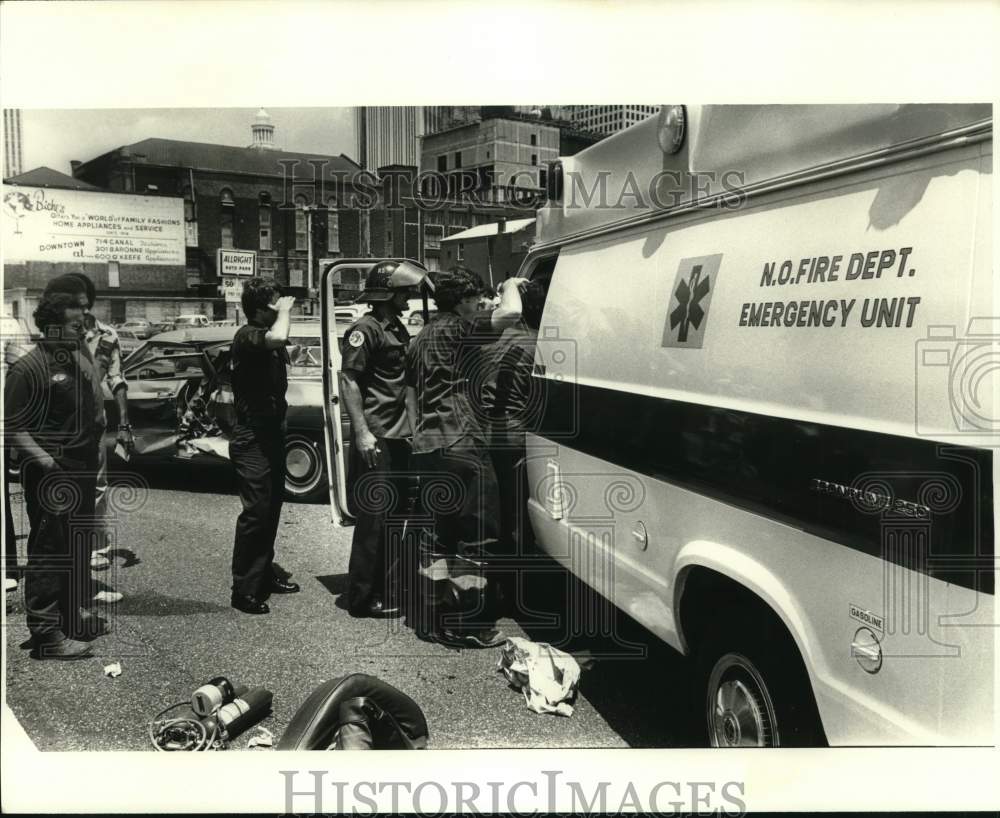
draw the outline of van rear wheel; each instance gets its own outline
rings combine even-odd
[[[796,648],[783,633],[767,632],[766,624],[757,623],[761,633],[754,633],[747,627],[734,626],[727,632],[717,631],[707,637],[699,654],[699,687],[702,692],[703,736],[711,747],[804,747],[825,745],[825,738],[805,668]]]
[[[710,673],[706,696],[706,722],[710,744],[714,747],[772,747],[781,746],[776,713],[770,691],[759,670],[748,657],[737,653],[728,653],[718,659]]]

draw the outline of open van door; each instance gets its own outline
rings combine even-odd
[[[350,525],[355,521],[347,502],[347,457],[351,443],[350,420],[341,400],[339,374],[341,366],[341,344],[345,331],[362,313],[351,303],[362,288],[368,271],[382,259],[369,258],[365,259],[338,259],[324,265],[320,278],[320,296],[323,367],[323,394],[325,450],[332,521],[337,525]]]

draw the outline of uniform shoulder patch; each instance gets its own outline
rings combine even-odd
[[[348,342],[351,347],[358,348],[364,344],[365,338],[364,334],[359,330],[354,330],[349,334]]]

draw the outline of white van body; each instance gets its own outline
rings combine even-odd
[[[998,348],[991,247],[992,113],[989,105],[709,106],[683,110],[686,132],[678,153],[663,152],[677,128],[665,112],[562,162],[563,191],[538,214],[537,239],[520,275],[551,275],[534,367],[547,402],[545,425],[528,440],[529,518],[542,549],[680,652],[696,653],[700,621],[720,606],[736,630],[746,605],[778,619],[803,663],[827,741],[832,745],[994,745],[994,456],[1000,426],[996,401]],[[666,169],[675,197],[629,208],[588,206],[578,194],[604,175],[612,206],[631,170],[641,184]],[[743,173],[745,188],[735,198],[719,180],[725,170]],[[717,174],[697,192],[687,189],[694,171]]]

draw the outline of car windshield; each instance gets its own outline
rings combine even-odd
[[[156,357],[145,360],[137,366],[130,366],[125,378],[130,381],[163,381],[184,380],[203,377],[202,358],[200,354],[189,354],[187,355],[174,355],[163,357]]]
[[[297,337],[293,336],[289,340],[288,351],[290,364],[289,377],[320,377],[322,361],[322,354],[319,337]]]
[[[129,365],[132,366],[155,357],[184,354],[189,354],[197,352],[196,348],[189,346],[182,346],[175,344],[168,344],[156,343],[155,340],[147,343],[139,348],[129,356]]]

